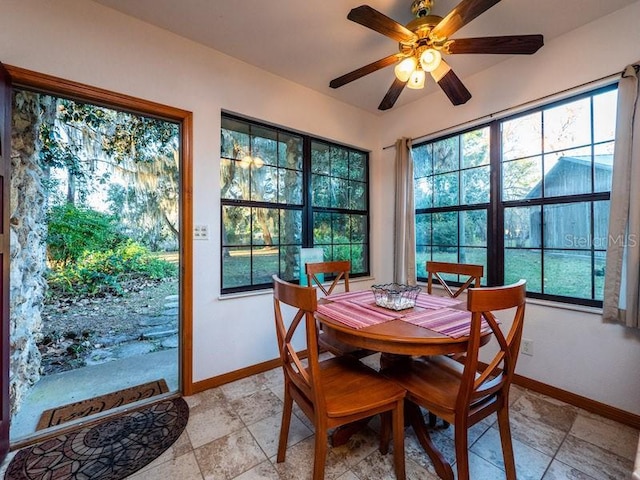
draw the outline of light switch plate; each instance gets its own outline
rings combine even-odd
[[[208,225],[195,225],[194,228],[194,240],[208,240],[209,238],[209,234]]]

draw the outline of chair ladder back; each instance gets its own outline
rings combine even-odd
[[[279,352],[286,378],[309,397],[318,400],[319,378],[318,349],[316,323],[314,315],[317,305],[317,298],[316,289],[312,287],[303,287],[286,282],[274,275],[273,279],[274,289],[274,309]],[[306,349],[308,368],[304,367],[301,356],[293,345],[293,338],[301,325],[305,325],[306,335]],[[297,308],[288,326],[286,326],[282,309],[282,304]]]
[[[468,299],[468,308],[472,313],[472,326],[469,350],[467,354],[467,361],[470,365],[465,366],[465,373],[469,366],[469,384],[467,388],[468,401],[472,402],[496,394],[510,384],[514,373],[523,326],[526,290],[526,282],[522,280],[513,285],[502,287],[470,289]],[[477,360],[480,342],[482,318],[488,324],[498,344],[498,351],[480,375],[475,375],[477,368]],[[506,338],[493,311],[515,308],[514,318]]]
[[[334,290],[340,281],[344,279],[344,291],[349,292],[349,274],[351,266],[350,261],[328,261],[326,262],[309,263],[305,264],[305,273],[307,276],[307,283],[311,286],[315,285],[326,295],[330,295]],[[331,284],[327,288],[318,277],[319,274],[336,274]]]
[[[451,298],[456,298],[467,289],[470,287],[480,287],[484,269],[483,265],[443,262],[427,261],[426,268],[428,276],[427,283],[427,292],[432,294],[432,286],[434,277],[446,291]],[[442,276],[442,274],[453,274],[469,278],[454,290]]]

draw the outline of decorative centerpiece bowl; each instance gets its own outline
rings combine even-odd
[[[422,287],[395,283],[387,283],[389,284],[373,285],[371,288],[374,294],[376,305],[393,310],[402,310],[415,307],[416,299]]]

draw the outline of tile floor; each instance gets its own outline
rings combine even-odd
[[[282,407],[282,370],[276,369],[185,398],[190,406],[190,418],[185,432],[173,446],[152,463],[128,479],[135,480],[175,479],[188,480],[232,479],[237,480],[301,480],[311,478],[313,451],[313,432],[308,421],[298,409],[292,421],[287,455],[285,463],[276,463],[275,459]],[[512,432],[519,480],[603,479],[624,480],[630,478],[638,442],[639,431],[543,396],[514,386],[512,390],[511,408]],[[378,451],[377,422],[372,421],[369,428],[351,439],[347,445],[329,449],[326,471],[326,479],[351,480],[370,480],[393,479],[392,454],[382,456]],[[498,430],[494,420],[488,419],[470,429],[471,478],[477,480],[495,480],[504,478]],[[407,429],[405,439],[407,479],[434,480],[438,478],[411,430]],[[453,428],[432,432],[434,441],[452,463],[454,459],[452,433]],[[377,364],[375,355],[367,363]]]

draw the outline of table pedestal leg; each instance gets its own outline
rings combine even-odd
[[[420,408],[415,404],[405,400],[405,412],[413,429],[421,445],[430,458],[439,477],[445,480],[455,480],[451,466],[446,460],[439,450],[435,446],[429,436]]]

